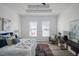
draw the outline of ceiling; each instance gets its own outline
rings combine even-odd
[[[66,10],[68,8],[73,4],[71,3],[48,3],[45,5],[44,5],[40,3],[3,3],[1,4],[11,9],[20,15],[24,15],[33,14],[33,15],[36,14],[40,15],[41,14],[47,15],[46,14],[59,15],[61,12],[62,14],[62,11]]]

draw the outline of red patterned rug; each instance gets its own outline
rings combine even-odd
[[[51,50],[52,49],[50,49],[48,44],[38,44],[36,50],[36,56],[53,56],[53,54]]]

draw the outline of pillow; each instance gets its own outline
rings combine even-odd
[[[51,38],[54,38],[54,35],[51,35]]]
[[[8,46],[12,45],[12,40],[7,39],[6,42],[7,40],[7,44]]]
[[[12,43],[15,44],[19,43],[21,41],[17,38],[13,39],[12,38]]]
[[[10,37],[6,39],[8,40],[6,40],[8,45],[12,45],[15,44],[15,37],[13,36]]]
[[[3,38],[1,34],[0,36],[0,40],[4,39]]]
[[[19,43],[20,41],[20,39],[18,38],[16,38],[16,43]]]

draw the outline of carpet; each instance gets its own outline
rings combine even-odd
[[[51,50],[52,49],[50,49],[48,44],[38,44],[36,48],[36,56],[53,56],[53,54]]]

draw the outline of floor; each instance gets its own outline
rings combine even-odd
[[[70,51],[66,50],[61,50],[59,46],[53,44],[49,44],[50,49],[51,49],[53,54],[55,55],[53,56],[74,56]]]

